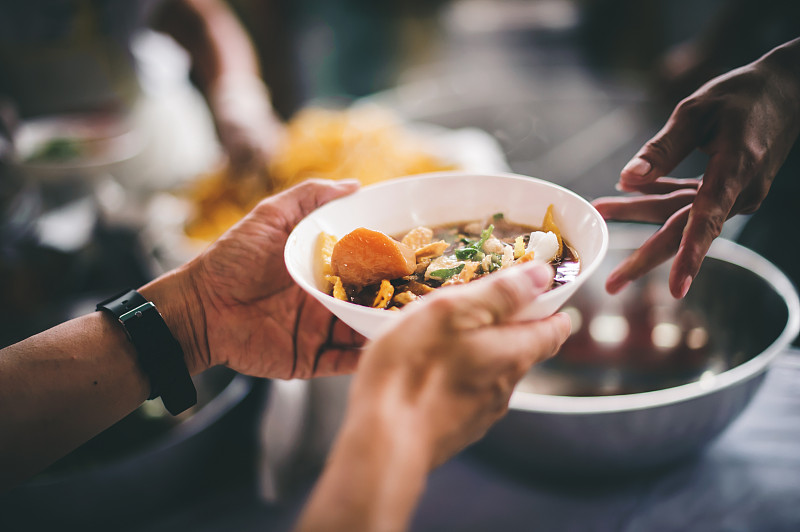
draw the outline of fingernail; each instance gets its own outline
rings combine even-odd
[[[652,165],[647,161],[639,157],[635,157],[624,166],[622,172],[634,176],[639,177],[643,177],[652,170]]]
[[[627,280],[623,281],[616,280],[614,281],[608,281],[606,284],[606,291],[610,294],[616,294],[620,292],[627,287],[631,282]]]
[[[684,298],[687,294],[691,286],[692,282],[693,281],[692,276],[686,276],[683,281],[681,285],[680,298]]]
[[[606,281],[606,291],[610,294],[616,294],[629,285],[631,281],[628,279],[626,279],[615,272],[612,272],[609,276]]]
[[[625,183],[621,180],[615,184],[615,189],[620,192],[627,193],[634,192],[638,192],[634,182],[633,184],[630,183]]]

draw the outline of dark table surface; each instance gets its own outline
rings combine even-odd
[[[703,454],[662,471],[624,480],[602,479],[594,483],[569,479],[547,480],[503,469],[474,451],[464,452],[432,473],[412,524],[411,531],[583,531],[800,531],[800,351],[785,352],[776,360],[757,396],[741,416]],[[149,532],[188,530],[213,532],[219,531],[290,530],[303,503],[307,489],[279,504],[266,504],[257,500],[253,483],[235,482],[214,493],[134,529]]]

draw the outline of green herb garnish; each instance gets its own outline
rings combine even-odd
[[[482,260],[485,255],[482,250],[483,246],[491,235],[494,229],[494,225],[490,224],[487,228],[483,230],[479,240],[460,249],[455,250],[455,257],[459,260]]]
[[[490,259],[487,264],[485,260],[481,266],[481,270],[485,273],[490,273],[496,271],[502,267],[502,255],[499,253],[492,253],[489,255]]]
[[[448,268],[436,270],[430,272],[430,276],[444,281],[455,275],[456,275],[462,271],[465,265],[466,264],[460,264],[457,266],[452,268]]]

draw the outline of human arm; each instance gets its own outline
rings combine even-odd
[[[267,90],[261,79],[256,52],[244,28],[223,0],[168,0],[157,12],[153,24],[155,28],[172,36],[188,53],[191,59],[191,77],[208,102],[220,141],[229,158],[232,168],[237,172],[263,172],[282,131],[282,125],[273,110]]]
[[[618,266],[607,279],[606,288],[612,294],[675,254],[669,281],[671,293],[677,298],[685,296],[713,240],[719,235],[726,220],[739,213],[752,213],[759,207],[800,132],[800,38],[775,49],[758,60],[710,81],[678,105],[661,131],[643,147],[621,172],[619,185],[622,190],[645,195],[620,198],[602,198],[595,200],[594,205],[606,219],[649,221],[664,224],[646,243]],[[679,180],[663,177],[675,168],[693,149],[698,149],[710,157],[702,180]]]
[[[265,200],[196,259],[140,288],[138,292],[155,304],[181,346],[190,374],[195,375],[214,365],[225,365],[241,373],[272,378],[306,378],[352,372],[355,368],[362,339],[328,313],[321,305],[294,284],[285,269],[282,256],[288,233],[301,218],[321,204],[356,190],[356,182],[329,182],[312,180]],[[149,395],[149,384],[138,366],[136,355],[121,326],[108,314],[96,312],[70,321],[0,351],[0,492],[33,474],[134,410]]]
[[[506,411],[512,390],[531,365],[554,355],[569,333],[569,319],[562,313],[537,322],[514,322],[511,317],[523,304],[544,291],[553,277],[549,266],[528,264],[511,268],[462,287],[443,289],[415,309],[407,308],[397,325],[365,348],[352,386],[345,421],[322,474],[297,529],[301,531],[328,530],[337,531],[382,530],[406,530],[429,471],[481,436]]]

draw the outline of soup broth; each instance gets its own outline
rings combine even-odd
[[[496,214],[488,220],[466,221],[430,227],[418,227],[403,235],[393,235],[393,240],[416,251],[416,266],[414,271],[406,275],[369,283],[364,286],[350,285],[341,286],[338,297],[359,305],[395,310],[420,299],[441,286],[466,283],[507,267],[531,260],[551,263],[555,272],[551,288],[573,281],[580,271],[580,260],[577,252],[555,231],[544,231],[555,227],[535,227],[506,220],[502,214]]]

